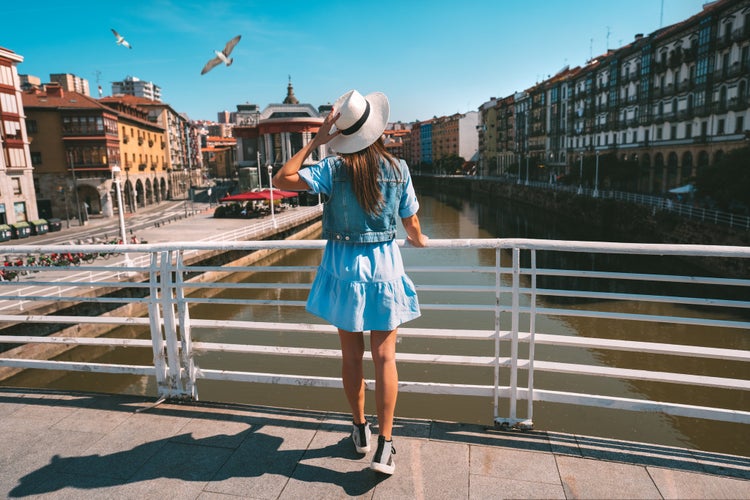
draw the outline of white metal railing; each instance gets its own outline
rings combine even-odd
[[[577,384],[565,382],[565,376],[632,381],[745,393],[750,389],[748,335],[750,331],[750,277],[727,278],[711,272],[669,272],[666,263],[729,269],[749,263],[750,247],[642,244],[516,239],[431,240],[427,249],[404,249],[407,270],[417,286],[424,316],[400,329],[399,336],[412,340],[409,349],[399,347],[398,363],[436,367],[459,365],[473,370],[468,380],[453,380],[451,370],[445,370],[438,379],[401,379],[400,391],[486,397],[493,401],[495,424],[527,428],[533,425],[534,401],[645,411],[750,424],[747,408],[640,397],[615,392],[576,390]],[[59,333],[40,337],[28,332],[0,333],[0,344],[16,345],[0,355],[0,369],[42,369],[128,374],[155,377],[160,398],[198,398],[197,381],[214,380],[333,387],[341,387],[338,377],[295,373],[293,362],[275,364],[275,370],[244,371],[212,366],[196,354],[221,353],[284,358],[338,358],[339,350],[308,346],[309,334],[336,334],[336,330],[310,316],[299,320],[316,266],[296,257],[321,250],[325,242],[319,240],[194,242],[136,245],[79,245],[78,253],[114,253],[113,258],[76,267],[49,268],[21,266],[28,273],[17,281],[0,281],[0,320],[5,329],[14,325],[57,325]],[[25,354],[28,345],[129,347],[153,350],[153,364],[105,364],[79,359],[63,361]],[[272,313],[247,319],[216,320],[200,316],[200,306],[271,309]],[[218,251],[253,259],[230,267],[188,262],[185,256]],[[108,338],[92,336],[123,324],[148,329],[151,338]],[[19,256],[68,251],[70,246],[17,246],[3,247],[6,252]],[[258,342],[256,335],[278,332],[299,340],[297,345]],[[211,334],[216,331],[241,333],[242,342],[229,342]],[[686,360],[684,369],[666,370],[668,358]],[[250,278],[237,283],[223,279],[233,273],[249,273]],[[242,293],[243,298],[220,296],[227,289]],[[294,252],[293,263],[273,259]],[[71,331],[87,324],[91,336]],[[194,341],[193,330],[199,329],[206,340]],[[440,341],[450,341],[451,347],[440,353]],[[716,338],[737,339],[717,344]],[[716,372],[717,365],[734,370]],[[88,306],[85,314],[74,307]]]

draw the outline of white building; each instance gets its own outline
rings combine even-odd
[[[112,92],[113,96],[120,94],[133,95],[133,96],[146,98],[155,101],[161,101],[161,88],[153,83],[140,80],[139,78],[131,76],[127,76],[124,81],[118,82],[112,82]]]
[[[24,109],[21,96],[20,81],[16,66],[23,61],[23,57],[10,50],[0,47],[0,114],[2,121],[0,148],[0,224],[11,224],[19,222],[27,222],[38,218],[33,178],[33,171],[29,148]]]

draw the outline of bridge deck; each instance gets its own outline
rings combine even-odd
[[[542,431],[504,432],[475,425],[398,418],[394,432],[397,468],[394,476],[382,476],[369,470],[369,457],[356,454],[349,438],[350,425],[346,415],[293,409],[202,403],[179,404],[165,403],[149,409],[153,401],[145,397],[0,388],[0,428],[5,439],[0,447],[0,497],[43,496],[47,498],[261,498],[471,498],[750,498],[750,458],[724,455],[677,448]]]

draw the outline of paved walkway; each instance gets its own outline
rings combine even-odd
[[[406,419],[398,420],[394,429],[397,470],[391,478],[368,470],[369,457],[356,454],[349,439],[350,423],[346,415],[321,412],[240,405],[198,403],[184,404],[166,403],[150,408],[152,401],[146,397],[8,389],[0,387],[0,429],[4,438],[0,451],[0,496],[9,498],[226,499],[233,498],[274,499],[398,498],[419,499],[547,498],[750,498],[750,459],[667,447],[547,432],[503,432],[474,425]]]

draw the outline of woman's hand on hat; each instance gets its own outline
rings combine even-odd
[[[324,145],[342,132],[338,129],[331,133],[331,130],[341,115],[333,109],[325,118],[315,137],[315,139],[319,145]]]

